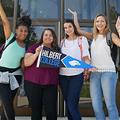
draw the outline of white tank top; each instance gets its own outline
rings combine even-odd
[[[105,37],[102,35],[98,35],[97,39],[92,41],[91,48],[91,57],[92,65],[96,67],[97,68],[97,72],[104,72],[106,71],[115,72],[115,66],[113,61],[111,57],[110,47],[108,46],[106,41],[106,37]]]

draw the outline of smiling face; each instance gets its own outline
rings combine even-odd
[[[103,33],[105,29],[107,24],[105,18],[102,16],[98,16],[96,19],[95,23],[96,29],[100,32],[98,33]]]
[[[64,23],[64,29],[65,33],[69,36],[73,34],[74,34],[74,28],[72,24],[73,23]]]
[[[51,47],[51,45],[53,41],[53,36],[51,31],[49,30],[45,30],[44,34],[43,35],[43,45],[48,46],[46,47]]]
[[[22,41],[24,41],[26,38],[28,34],[28,28],[25,26],[21,26],[23,25],[19,26],[18,27],[16,30],[16,36],[17,40]]]

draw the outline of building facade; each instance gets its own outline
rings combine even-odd
[[[30,15],[32,19],[32,31],[30,37],[30,41],[27,43],[38,41],[40,38],[41,33],[44,28],[49,27],[55,30],[58,37],[59,42],[61,41],[60,40],[63,35],[63,25],[64,19],[68,19],[66,18],[72,19],[72,15],[69,13],[68,8],[69,8],[74,11],[77,11],[79,20],[79,23],[81,27],[81,29],[88,31],[92,31],[93,23],[93,19],[94,19],[96,15],[101,13],[106,15],[109,21],[109,24],[112,31],[116,32],[115,29],[115,22],[117,18],[117,16],[120,16],[120,5],[119,0],[1,0],[6,11],[7,15],[9,18],[13,27],[13,32],[15,29],[17,18],[18,18],[22,15]],[[89,82],[85,82],[84,85],[80,101],[80,109],[83,116],[93,116],[93,112],[91,104],[91,101],[89,93]],[[28,104],[27,100],[25,96],[23,97],[17,96],[15,102],[15,107],[17,115],[27,115],[31,114],[31,110],[28,106]],[[64,116],[65,114],[65,106],[61,92],[62,91],[58,91],[58,115],[60,116]],[[118,80],[117,93],[117,103],[119,111],[120,111],[120,80]],[[0,28],[0,39],[4,39],[2,28]]]

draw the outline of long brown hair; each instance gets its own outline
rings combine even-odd
[[[45,32],[46,30],[47,32],[47,30],[51,32],[53,37],[53,42],[51,44],[52,49],[57,50],[59,50],[58,44],[58,40],[56,35],[53,29],[49,28],[47,28],[43,30],[40,40],[39,44],[41,45],[43,42],[43,36]]]
[[[110,29],[109,28],[107,17],[103,14],[99,14],[95,17],[94,22],[93,33],[93,37],[94,41],[97,37],[97,36],[99,33],[98,29],[96,27],[96,23],[97,17],[98,17],[102,16],[105,20],[106,24],[106,26],[104,30],[103,35],[106,36],[106,35]]]
[[[66,23],[71,23],[74,29],[74,32],[76,36],[80,36],[80,34],[79,34],[75,25],[73,21],[74,20],[68,19],[67,19],[63,22]],[[63,37],[67,39],[69,36],[67,34]],[[65,34],[65,31],[64,32]]]

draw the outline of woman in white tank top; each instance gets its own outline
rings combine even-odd
[[[109,30],[107,18],[103,14],[97,15],[94,21],[93,33],[86,32],[81,30],[79,25],[78,23],[77,16],[76,12],[70,11],[74,16],[74,21],[77,28],[80,34],[84,35],[88,38],[93,38],[93,40],[91,46],[91,63],[97,68],[93,71],[92,72],[90,78],[90,92],[92,100],[92,103],[96,118],[96,120],[104,120],[106,119],[105,116],[103,109],[103,96],[105,101],[109,115],[109,119],[112,120],[119,120],[118,109],[117,111],[116,101],[115,96],[116,98],[116,91],[117,77],[115,69],[115,65],[112,59],[110,51],[110,47],[107,44],[106,40],[106,36]],[[120,47],[120,39],[116,34],[112,33],[112,42],[116,45]],[[116,23],[116,27],[120,37],[120,19],[118,19]]]

